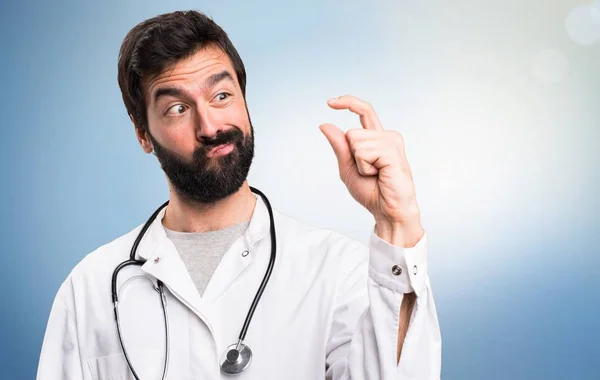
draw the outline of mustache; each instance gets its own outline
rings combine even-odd
[[[203,138],[202,140],[203,150],[208,150],[216,146],[232,143],[234,144],[240,142],[244,139],[244,134],[239,128],[235,127],[226,131],[218,132],[214,137],[210,138]]]

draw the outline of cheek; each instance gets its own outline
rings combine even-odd
[[[231,107],[228,116],[228,120],[227,124],[235,126],[241,129],[245,133],[250,131],[250,125],[247,111],[246,110],[245,105],[242,101],[241,104],[236,104],[235,107]]]
[[[193,153],[196,143],[194,128],[190,128],[190,121],[183,117],[177,120],[177,122],[165,122],[163,119],[149,116],[148,120],[150,132],[155,140],[163,147],[173,152],[175,152],[187,157]]]

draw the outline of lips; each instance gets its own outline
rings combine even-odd
[[[213,157],[220,156],[228,154],[233,150],[234,146],[232,143],[226,143],[228,144],[224,144],[216,146],[209,151],[207,155],[209,157]]]

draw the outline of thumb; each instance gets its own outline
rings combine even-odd
[[[338,161],[340,172],[341,172],[350,165],[354,164],[354,160],[351,154],[349,146],[344,132],[334,125],[332,124],[322,124],[319,128],[325,136],[329,142],[333,149]]]

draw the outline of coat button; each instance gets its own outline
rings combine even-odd
[[[154,263],[156,264],[160,262],[160,257],[155,257],[153,260]]]
[[[243,256],[241,257],[245,257],[248,256],[249,252],[250,251],[246,250],[244,251],[243,251],[241,255]]]
[[[395,264],[392,268],[392,273],[397,276],[401,274],[402,272],[402,268],[400,266],[396,265]]]
[[[417,273],[417,268],[416,264],[413,268],[413,274],[416,275]]]

